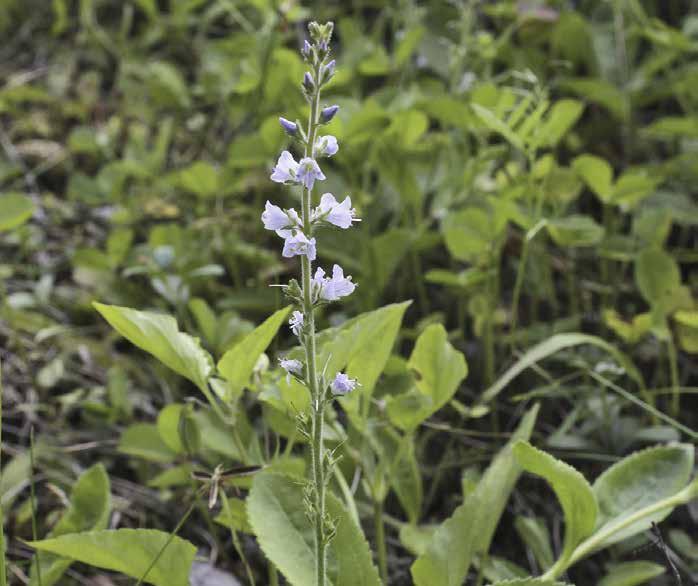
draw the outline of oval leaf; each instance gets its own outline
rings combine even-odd
[[[139,529],[119,529],[69,534],[60,537],[27,543],[38,550],[51,553],[96,567],[115,571],[137,579],[142,577],[164,546],[172,539],[157,561],[149,571],[144,582],[158,586],[189,586],[189,572],[196,553],[196,548],[187,541],[162,531]]]

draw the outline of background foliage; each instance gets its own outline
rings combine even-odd
[[[305,69],[298,52],[307,19],[335,20],[338,72],[324,97],[342,108],[328,129],[341,143],[326,190],[350,195],[364,222],[337,240],[323,232],[324,262],[339,261],[360,285],[343,309],[324,312],[325,350],[364,382],[364,395],[346,400],[333,428],[350,434],[341,469],[356,491],[356,510],[341,513],[360,518],[373,544],[372,506],[386,523],[390,584],[422,583],[438,569],[453,573],[443,584],[480,583],[542,572],[581,543],[560,526],[563,512],[536,479],[511,468],[510,437],[532,441],[593,479],[629,452],[659,443],[697,441],[698,320],[698,162],[698,7],[691,0],[469,1],[362,0],[318,3],[218,0],[1,0],[0,5],[0,250],[0,353],[4,381],[2,497],[13,576],[29,573],[32,520],[29,478],[37,489],[39,536],[57,540],[76,532],[147,527],[170,532],[192,498],[191,462],[213,469],[217,463],[268,463],[278,471],[302,475],[305,464],[293,417],[308,399],[262,358],[294,344],[283,322],[285,302],[274,285],[296,272],[258,220],[266,198],[291,208],[294,195],[269,183],[270,166],[287,141],[276,118],[306,115],[298,84]],[[567,578],[577,584],[674,584],[675,576],[646,531],[571,568]],[[198,506],[180,533],[216,565],[246,575],[224,524],[236,526],[253,573],[265,584],[267,569],[240,500],[229,489],[231,516]],[[174,373],[112,332],[91,304],[95,302],[165,312],[177,318],[148,321],[158,348],[147,348]],[[698,572],[695,502],[662,522],[662,533],[686,582]],[[235,433],[223,425],[197,390],[219,393],[236,408]],[[131,341],[134,316],[98,305],[105,318]],[[691,478],[692,457],[671,475],[677,482],[656,496],[667,499]],[[284,483],[270,471],[262,475],[255,505]],[[465,567],[445,569],[440,543],[452,544]],[[191,418],[199,434],[195,449],[182,443],[181,422]],[[473,540],[457,532],[459,516],[487,536]],[[60,583],[71,583],[96,571],[78,563]],[[45,577],[68,567],[57,557],[42,559]],[[217,369],[230,384],[208,387],[215,363],[230,350]],[[29,429],[35,432],[36,474],[30,475]],[[523,455],[522,467],[551,480]],[[364,539],[345,527],[346,544]],[[658,472],[649,464],[639,485]]]

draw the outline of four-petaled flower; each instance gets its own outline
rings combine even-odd
[[[303,185],[307,190],[312,190],[316,180],[325,180],[325,176],[314,159],[309,157],[305,157],[300,161],[296,176],[297,181]]]
[[[280,367],[286,371],[287,373],[286,379],[288,384],[290,383],[291,375],[294,374],[298,375],[302,374],[302,370],[303,366],[299,360],[293,359],[284,359],[280,358],[279,361]]]
[[[313,221],[319,221],[323,220],[340,228],[345,229],[349,228],[354,221],[361,221],[355,218],[356,211],[351,205],[351,198],[348,196],[339,204],[332,193],[326,193],[322,195],[319,206],[313,211],[312,216]]]
[[[352,276],[345,277],[342,269],[338,264],[333,264],[332,278],[327,278],[323,269],[318,267],[312,281],[319,290],[319,298],[326,301],[335,301],[343,297],[350,295],[356,289],[356,284],[352,282]]]
[[[298,228],[302,223],[298,214],[293,208],[284,211],[276,205],[272,204],[267,200],[265,206],[265,210],[262,214],[261,218],[265,229],[270,230],[274,230],[281,237],[286,238],[292,235],[293,230]]]
[[[311,261],[315,260],[316,256],[316,242],[315,238],[308,239],[303,232],[297,231],[293,234],[287,236],[284,243],[284,247],[281,255],[288,258],[295,256],[305,255]]]
[[[304,316],[302,312],[295,310],[289,320],[289,325],[294,335],[299,337],[301,333],[303,327],[304,321]]]
[[[338,372],[331,384],[332,395],[343,396],[354,390],[357,385],[360,386],[356,379],[350,379],[346,373]]]
[[[336,137],[329,135],[318,137],[315,143],[315,150],[319,155],[323,155],[328,157],[332,156],[338,152],[338,143]]]

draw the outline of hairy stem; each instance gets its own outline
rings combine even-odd
[[[311,442],[312,477],[314,504],[316,575],[317,586],[325,586],[325,571],[326,541],[324,531],[325,503],[325,483],[323,462],[324,456],[323,434],[324,412],[324,397],[318,383],[316,352],[315,327],[311,277],[312,265],[307,256],[303,254],[302,260],[303,311],[304,317],[304,344],[307,376],[306,380],[312,399],[311,415],[312,419]],[[318,86],[311,102],[305,157],[312,157],[316,135],[320,97],[320,91]],[[303,189],[302,198],[302,219],[304,232],[309,239],[312,235],[311,213],[312,199],[312,190]],[[319,84],[319,66],[314,71],[314,77]]]

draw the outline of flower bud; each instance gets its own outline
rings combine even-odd
[[[315,89],[315,83],[310,73],[306,72],[304,76],[302,84],[304,89],[307,94],[312,94]]]
[[[279,117],[279,122],[282,127],[287,134],[291,136],[295,136],[298,131],[298,126],[297,124],[286,119],[282,117]]]
[[[307,60],[310,56],[312,51],[312,47],[308,40],[306,39],[303,44],[303,48],[301,49],[301,53],[303,57]]]
[[[325,108],[321,111],[320,118],[320,123],[326,124],[330,122],[335,116],[339,109],[339,105],[332,105]]]

